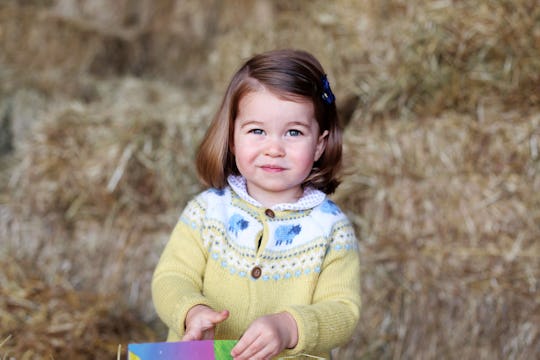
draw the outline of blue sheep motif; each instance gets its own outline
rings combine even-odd
[[[275,232],[275,240],[276,238],[275,245],[277,246],[282,245],[283,241],[287,245],[291,244],[295,236],[299,234],[301,230],[301,225],[297,224],[298,225],[282,225],[277,228]]]
[[[238,232],[243,230],[247,228],[249,224],[249,222],[242,217],[242,216],[238,214],[233,214],[229,220],[228,225],[228,231],[236,236],[238,235]]]
[[[328,199],[324,201],[321,206],[321,211],[325,213],[329,213],[334,215],[338,215],[341,212],[339,208],[335,203]]]

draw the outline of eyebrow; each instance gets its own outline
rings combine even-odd
[[[290,126],[293,125],[308,127],[310,126],[310,124],[309,122],[301,121],[293,121],[286,124]]]
[[[252,120],[243,120],[239,119],[238,122],[240,126],[240,127],[251,126],[253,125],[258,126],[263,124],[263,122],[262,121]]]
[[[257,126],[263,125],[264,123],[263,121],[255,120],[246,120],[244,121],[240,119],[239,122],[240,126],[242,127],[254,125]],[[295,126],[310,127],[310,123],[306,121],[292,121],[286,123],[286,126]]]

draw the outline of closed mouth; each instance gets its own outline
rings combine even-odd
[[[272,165],[264,165],[260,167],[266,171],[273,172],[277,172],[285,170],[286,169],[280,166]]]

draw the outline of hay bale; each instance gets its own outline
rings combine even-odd
[[[187,94],[159,83],[146,83],[127,79],[103,84],[99,87],[99,101],[89,104],[73,103],[51,109],[47,115],[33,130],[33,134],[21,148],[20,162],[13,168],[9,186],[12,217],[21,225],[6,227],[9,231],[5,245],[17,258],[34,258],[41,270],[48,274],[63,273],[77,289],[94,291],[105,294],[120,291],[129,294],[130,304],[139,307],[147,319],[155,316],[151,308],[149,289],[151,273],[161,249],[184,205],[200,189],[192,162],[196,145],[204,132],[212,101],[192,108],[189,104],[200,102],[195,94]]]
[[[349,212],[357,227],[362,251],[364,310],[359,331],[344,358],[440,358],[537,358],[540,354],[540,242],[540,230],[537,225],[540,220],[540,163],[538,141],[540,134],[540,110],[530,113],[506,112],[494,108],[485,119],[476,119],[454,113],[446,113],[439,118],[403,122],[383,121],[347,134],[346,148],[349,175],[335,198]]]
[[[40,292],[70,299],[77,297],[99,298],[105,303],[97,318],[106,319],[115,300],[106,295],[119,292],[135,315],[149,323],[155,319],[148,288],[151,273],[175,220],[187,200],[199,190],[192,166],[193,151],[230,77],[241,61],[255,52],[277,47],[302,47],[315,53],[328,71],[340,103],[347,103],[352,117],[345,136],[346,178],[335,197],[356,225],[362,251],[364,308],[359,328],[351,342],[337,352],[337,358],[540,358],[539,237],[540,208],[539,113],[539,8],[534,0],[498,1],[313,1],[308,3],[235,1],[207,12],[200,9],[215,2],[165,2],[162,8],[146,8],[150,2],[119,2],[113,6],[127,6],[113,19],[92,13],[92,3],[62,1],[51,11],[51,2],[25,1],[30,6],[19,6],[14,2],[0,5],[0,92],[5,99],[25,87],[47,98],[33,136],[26,138],[13,157],[0,159],[0,229],[4,267],[12,259],[32,264],[45,278],[59,276],[62,287],[49,280],[39,286]],[[36,299],[9,284],[8,295],[21,294],[16,301],[50,317],[66,315],[59,306],[48,313],[35,307]],[[14,355],[35,351],[18,333],[2,343],[0,351],[12,345]],[[150,75],[157,81],[95,78],[127,73]],[[23,328],[28,339],[47,339],[31,328]],[[0,313],[6,315],[12,305],[1,303]],[[59,5],[83,6],[71,12]],[[180,90],[163,82],[182,84]],[[58,341],[57,335],[47,333],[52,342]],[[129,16],[139,21],[123,23]]]
[[[355,79],[351,77],[351,71],[363,65],[358,60],[365,52],[369,44],[364,32],[370,25],[370,2],[362,2],[347,0],[332,2],[318,0],[302,3],[278,0],[273,2],[234,0],[222,8],[216,25],[217,33],[208,54],[208,60],[205,66],[209,72],[209,77],[216,92],[223,92],[231,76],[241,63],[254,54],[276,48],[299,48],[312,52],[321,62],[328,73],[338,99],[344,99],[354,92],[356,88]]]
[[[20,6],[15,3],[0,4],[0,34],[2,41],[0,41],[0,62],[24,74],[26,69],[30,68],[34,71],[42,71],[54,68],[70,73],[76,73],[84,71],[96,50],[100,40],[95,34],[70,27],[59,21],[49,19],[45,17],[41,6]]]
[[[123,298],[113,294],[103,296],[88,292],[75,291],[64,278],[60,277],[45,279],[43,273],[38,273],[33,263],[7,261],[3,258],[3,270],[0,276],[0,320],[1,324],[0,353],[6,359],[19,358],[23,359],[34,358],[61,358],[80,359],[113,358],[120,344],[124,346],[133,341],[145,341],[155,338],[154,332],[128,309]]]
[[[436,115],[446,110],[473,112],[485,100],[494,97],[509,107],[538,106],[540,99],[537,90],[540,86],[540,8],[535,0],[522,0],[510,2],[474,1],[461,1],[457,4],[451,1],[440,1],[434,2],[420,0],[404,3],[397,1],[372,3],[373,28],[365,34],[370,44],[356,61],[364,65],[350,68],[350,74],[355,82],[356,93],[360,96],[363,106],[357,117],[363,121],[386,116],[399,116],[410,117],[416,114]]]
[[[188,82],[192,85],[205,83],[205,72],[198,67],[206,58],[205,48],[214,34],[215,0],[193,1],[163,1],[157,4],[146,1],[135,2],[119,1],[115,2],[75,1],[68,0],[42,4],[30,1],[22,5],[16,2],[0,3],[0,62],[20,72],[19,76],[25,77],[29,67],[34,72],[59,72],[63,75],[78,76],[88,73],[99,76],[134,75],[154,75],[158,73],[176,83]],[[198,8],[207,8],[205,12],[194,12]]]

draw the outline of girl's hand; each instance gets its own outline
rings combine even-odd
[[[226,310],[218,312],[205,305],[196,305],[188,311],[185,322],[186,330],[182,339],[183,341],[196,340],[212,340],[214,337],[214,332],[215,326],[228,318],[229,312]]]
[[[278,354],[286,348],[292,348],[297,345],[298,337],[297,323],[291,315],[285,311],[281,313],[264,316],[257,319],[251,324],[231,352],[231,354],[235,360],[239,360],[258,359],[258,360],[269,359]]]

